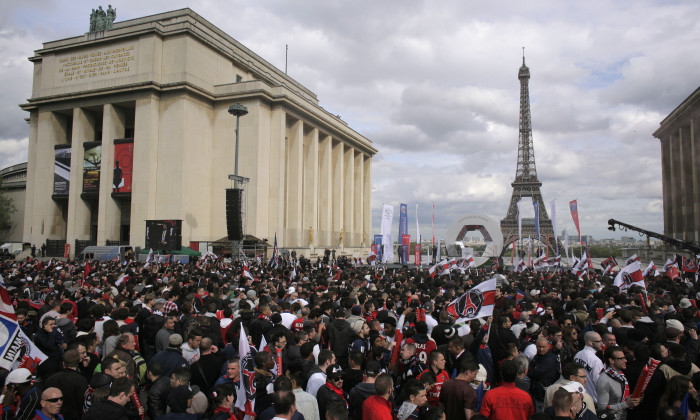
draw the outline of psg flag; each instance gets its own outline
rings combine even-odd
[[[484,282],[469,290],[461,296],[450,303],[447,308],[446,311],[456,318],[473,319],[491,316],[495,305],[495,300],[496,278]]]
[[[639,261],[634,261],[622,269],[618,274],[615,279],[613,284],[619,287],[621,291],[625,290],[633,285],[637,285],[642,287],[646,289],[644,281],[644,277],[640,267]]]

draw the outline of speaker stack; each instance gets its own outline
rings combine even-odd
[[[230,189],[226,189],[226,215],[228,239],[234,241],[239,241],[243,239],[242,214],[241,215],[242,197],[243,190],[239,188],[232,188]]]

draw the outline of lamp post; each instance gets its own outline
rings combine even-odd
[[[239,132],[239,119],[241,116],[245,116],[248,112],[247,108],[243,105],[239,103],[237,103],[228,107],[228,112],[236,117],[235,142],[235,151],[234,172],[234,176],[237,177],[238,175],[238,154]],[[238,188],[238,180],[234,180],[234,188]]]

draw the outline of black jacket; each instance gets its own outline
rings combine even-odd
[[[347,401],[348,397],[346,393],[344,393],[345,397],[341,398],[338,394],[329,388],[327,384],[320,387],[317,393],[317,398],[320,417],[322,419],[326,419],[326,409],[328,405],[337,402],[341,402],[347,405]]]
[[[339,362],[344,368],[347,366],[348,348],[354,334],[348,322],[344,319],[336,319],[328,325],[327,329],[330,341],[330,347]]]
[[[82,418],[82,420],[123,420],[129,418],[126,409],[122,406],[109,400],[103,400],[93,404],[86,414]]]
[[[60,372],[54,374],[47,379],[43,386],[44,388],[53,387],[60,389],[63,395],[63,403],[60,412],[66,419],[73,418],[77,419],[81,416],[83,407],[85,392],[88,386],[88,381],[82,374],[72,369],[65,369]]]
[[[554,383],[559,377],[559,365],[555,354],[551,350],[544,355],[537,354],[530,363],[527,376],[531,379],[530,392],[534,399],[539,401],[543,401],[545,396],[546,388]]]
[[[199,360],[190,366],[191,376],[191,384],[197,385],[206,394],[208,390],[212,389],[216,381],[221,375],[221,371],[224,360],[223,351],[218,351],[220,352],[202,355]]]
[[[362,382],[353,387],[349,394],[349,410],[350,418],[359,420],[363,420],[362,413],[362,405],[365,400],[371,396],[376,394],[375,383],[368,383]]]
[[[169,377],[176,368],[189,366],[186,360],[182,357],[180,349],[170,347],[158,353],[152,358],[150,362],[156,362],[160,363],[163,370],[163,376]]]
[[[147,414],[150,419],[154,419],[166,412],[167,404],[167,396],[171,389],[170,382],[170,377],[164,375],[157,378],[155,382],[152,383],[148,391],[147,402]]]
[[[250,325],[250,334],[252,338],[253,345],[257,347],[260,345],[262,337],[274,326],[270,321],[263,318],[256,318]]]

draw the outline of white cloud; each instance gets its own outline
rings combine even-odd
[[[285,69],[285,44],[289,44],[289,74],[318,95],[321,105],[373,141],[379,151],[373,166],[373,206],[375,231],[379,226],[378,211],[382,203],[408,202],[410,213],[419,202],[421,223],[431,224],[429,209],[436,203],[436,228],[441,236],[454,219],[465,213],[482,213],[501,220],[509,203],[517,156],[519,96],[518,70],[522,63],[521,47],[525,45],[526,61],[531,71],[530,90],[535,153],[544,201],[557,200],[560,228],[575,231],[567,208],[568,201],[578,198],[583,232],[607,238],[606,221],[610,216],[662,232],[660,146],[652,136],[660,121],[698,87],[700,11],[694,1],[641,0],[632,6],[615,1],[587,2],[479,2],[410,0],[399,2],[356,1],[352,3],[320,1],[223,2],[207,0],[197,3],[193,9],[278,68]],[[9,165],[26,158],[27,115],[16,106],[31,96],[32,65],[25,59],[44,42],[85,33],[92,4],[83,0],[61,4],[50,2],[4,2],[0,10],[0,79],[5,89],[0,100],[0,164]],[[127,0],[117,5],[117,21],[191,6],[182,0],[142,2]]]

